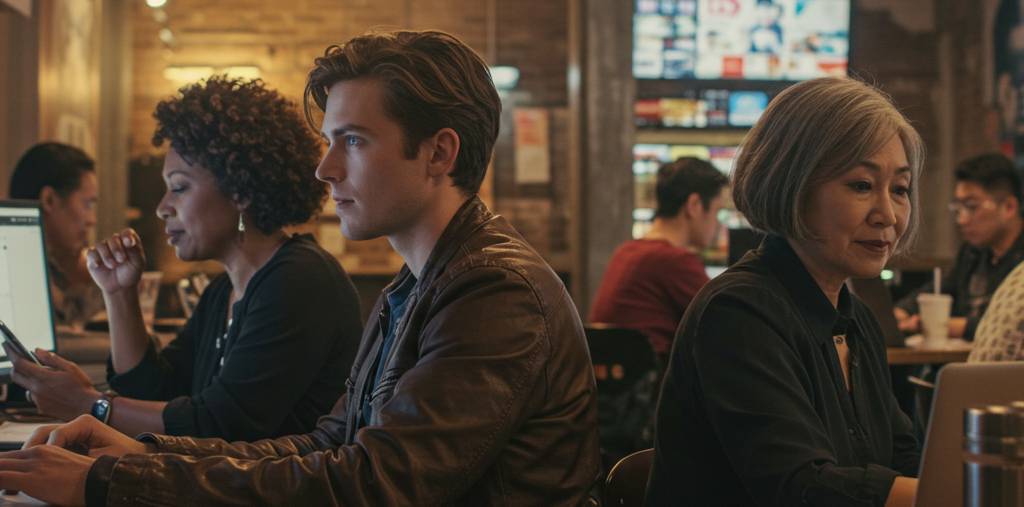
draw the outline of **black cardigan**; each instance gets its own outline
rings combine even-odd
[[[912,433],[910,420],[900,410],[892,394],[883,336],[876,320],[865,305],[843,289],[834,308],[784,238],[769,236],[761,246],[703,288],[689,307],[678,330],[657,410],[655,458],[647,494],[647,505],[677,505],[684,497],[690,505],[730,505],[851,507],[883,506],[896,475],[916,476],[920,449]],[[832,336],[845,334],[849,345],[849,370],[852,392],[847,390]]]
[[[224,438],[228,440],[252,440],[311,431],[320,416],[328,413],[343,391],[361,334],[359,301],[352,283],[335,258],[318,246],[310,235],[296,236],[289,239],[253,276],[242,299],[234,303],[232,323],[223,346],[223,367],[217,341],[225,332],[228,300],[233,286],[226,274],[216,278],[203,294],[195,312],[177,338],[158,352],[152,346],[138,366],[118,376],[108,363],[108,383],[119,394],[139,399],[169,401],[162,413],[166,434]]]

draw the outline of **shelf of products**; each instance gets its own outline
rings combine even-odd
[[[632,170],[634,179],[633,237],[643,237],[655,215],[657,170],[661,165],[687,155],[707,160],[725,174],[730,176],[740,143],[774,96],[794,82],[815,77],[847,74],[851,0],[634,0],[633,74],[638,88],[633,117],[637,128]],[[729,197],[719,216],[721,226],[711,248],[703,254],[709,263],[724,263],[728,255],[728,229],[746,228],[745,220],[733,208]]]

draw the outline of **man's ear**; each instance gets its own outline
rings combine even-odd
[[[433,177],[441,177],[447,175],[454,169],[461,143],[459,136],[453,129],[445,127],[441,129],[436,133],[425,141],[426,147],[429,151],[428,168],[428,174]]]
[[[691,218],[696,216],[704,210],[704,204],[699,194],[695,192],[688,196],[683,207],[686,211],[686,216]]]
[[[1020,215],[1020,201],[1015,197],[1011,195],[1004,199],[1004,202],[1006,206],[1006,213],[1009,218]]]
[[[54,188],[50,186],[44,186],[40,191],[39,196],[39,200],[42,208],[45,213],[53,213],[62,200],[61,198]]]

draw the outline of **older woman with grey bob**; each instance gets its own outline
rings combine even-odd
[[[684,497],[692,505],[910,506],[915,492],[919,450],[908,417],[901,412],[892,394],[882,332],[869,309],[845,288],[846,279],[876,277],[892,256],[907,249],[917,229],[917,187],[923,160],[923,146],[919,135],[883,92],[851,78],[822,78],[793,85],[775,98],[743,142],[732,182],[736,206],[754,227],[768,234],[762,245],[703,288],[691,304],[679,327],[658,406],[655,457],[647,494],[647,505],[675,505]]]

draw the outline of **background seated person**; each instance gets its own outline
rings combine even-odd
[[[102,295],[90,276],[85,262],[85,249],[90,241],[90,235],[96,223],[96,204],[98,196],[98,186],[94,161],[79,148],[55,142],[34,145],[18,160],[11,177],[8,193],[12,199],[38,200],[41,205],[55,323],[60,327],[66,326],[81,329],[90,318],[104,308]]]
[[[706,285],[694,299],[679,328],[658,406],[654,463],[647,492],[647,505],[677,505],[682,497],[693,505],[821,506],[910,506],[915,492],[919,453],[909,418],[900,411],[891,389],[883,335],[872,311],[845,288],[847,277],[877,277],[890,257],[907,246],[915,233],[916,188],[923,156],[922,139],[882,93],[860,82],[843,78],[824,78],[797,83],[776,96],[743,142],[734,170],[733,193],[735,204],[755,228],[769,233],[763,244]]]
[[[484,61],[461,41],[443,32],[399,32],[369,34],[329,48],[310,73],[306,88],[307,113],[324,113],[320,130],[329,143],[316,175],[330,184],[344,236],[355,240],[386,236],[406,263],[377,302],[359,350],[347,393],[311,433],[251,443],[146,434],[139,443],[83,416],[64,427],[39,430],[25,450],[0,454],[0,488],[15,488],[51,503],[105,505],[189,504],[400,506],[414,505],[517,506],[580,506],[599,475],[595,385],[582,324],[561,280],[506,219],[492,214],[477,196],[499,130],[501,102]],[[91,449],[90,456],[77,455],[64,448],[80,444]]]
[[[180,94],[157,105],[154,144],[171,143],[162,171],[167,190],[157,209],[178,257],[185,261],[217,260],[227,271],[211,283],[179,336],[159,351],[144,328],[137,288],[145,264],[141,240],[129,229],[95,245],[88,253],[88,267],[104,295],[110,321],[111,357],[107,372],[110,386],[122,396],[100,395],[75,364],[43,351],[39,359],[54,370],[38,367],[23,358],[16,360],[12,378],[27,389],[41,412],[67,420],[90,412],[127,435],[149,432],[248,440],[309,431],[345,391],[345,376],[353,361],[361,330],[357,294],[338,262],[308,235],[288,236],[281,227],[305,221],[319,211],[327,190],[313,175],[319,148],[295,107],[260,82],[215,77],[181,89]]]
[[[956,181],[954,199],[950,206],[964,242],[958,253],[953,269],[945,274],[942,281],[942,292],[951,295],[953,300],[948,336],[972,340],[978,323],[985,312],[992,294],[1004,279],[1024,258],[1024,220],[1021,215],[1021,181],[1012,162],[1002,154],[995,153],[978,156],[961,162],[955,173]],[[901,328],[908,333],[921,331],[917,303],[917,294],[933,291],[933,281],[910,293],[897,302],[894,312]]]
[[[706,161],[690,157],[683,157],[659,168],[656,187],[657,208],[652,226],[642,239],[629,241],[618,247],[609,262],[591,310],[590,320],[638,330],[646,334],[663,365],[669,352],[679,321],[695,294],[709,280],[699,252],[709,245],[718,227],[717,215],[722,206],[724,188],[728,183],[728,178]]]
[[[1016,267],[1003,281],[993,295],[986,311],[978,325],[968,362],[999,361],[1024,361],[1024,263]]]

